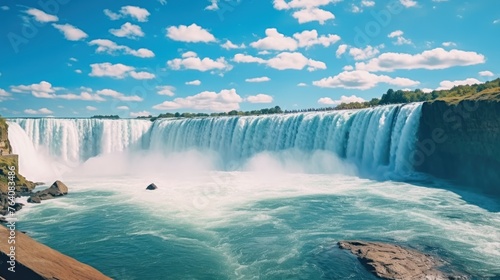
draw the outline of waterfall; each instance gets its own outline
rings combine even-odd
[[[53,119],[9,119],[10,123],[16,124],[22,129],[36,151],[44,150],[51,156],[66,162],[82,162],[92,157],[113,152],[141,150],[148,150],[164,154],[193,150],[216,152],[223,161],[242,162],[261,152],[277,152],[292,149],[307,153],[317,151],[330,151],[364,169],[374,169],[385,167],[393,171],[404,172],[411,169],[411,163],[421,112],[421,103],[415,103],[404,105],[391,105],[359,110],[302,113],[258,116],[216,117],[185,119],[159,119],[153,123],[147,120]],[[23,155],[23,143],[11,138],[15,150]]]

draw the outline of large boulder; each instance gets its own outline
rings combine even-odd
[[[155,190],[159,188],[153,183],[149,185],[146,189],[147,190]]]
[[[42,200],[46,200],[53,199],[53,198],[66,195],[68,192],[68,188],[65,184],[60,181],[56,181],[48,188],[42,191],[39,191],[33,194],[32,194],[28,200],[29,203],[41,203]]]

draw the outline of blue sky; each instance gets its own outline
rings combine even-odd
[[[492,80],[500,75],[500,56],[498,52],[500,29],[500,10],[496,0],[474,1],[440,0],[271,0],[267,1],[237,0],[80,1],[70,0],[51,0],[29,1],[0,0],[1,37],[0,42],[0,114],[7,116],[39,116],[82,117],[98,114],[116,114],[125,117],[173,112],[219,112],[233,110],[249,110],[279,105],[285,109],[335,106],[341,102],[359,101],[379,97],[388,89],[420,89],[424,91]]]

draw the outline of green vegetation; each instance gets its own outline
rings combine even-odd
[[[451,103],[457,103],[463,100],[495,100],[500,101],[500,77],[498,79],[481,84],[456,86],[448,90],[435,90],[429,93],[426,93],[419,89],[411,91],[396,90],[390,89],[379,98],[373,98],[372,100],[364,102],[342,103],[335,107],[314,108],[297,110],[287,110],[283,111],[279,106],[259,110],[247,111],[238,111],[234,110],[229,112],[205,114],[207,113],[165,113],[155,117],[150,116],[138,117],[141,118],[151,119],[153,121],[159,118],[183,118],[206,117],[233,116],[244,116],[289,113],[324,111],[367,108],[380,105],[395,104],[441,100]]]
[[[95,115],[90,118],[94,119],[119,119],[121,118],[117,115]]]

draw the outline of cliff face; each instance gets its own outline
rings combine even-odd
[[[5,119],[4,119],[0,117],[0,155],[12,154],[12,150],[8,137],[8,126]]]
[[[442,178],[451,180],[458,184],[480,191],[500,196],[500,101],[476,101],[466,100],[456,104],[452,104],[442,101],[429,102],[423,104],[416,152],[414,158],[414,165],[417,170]]]
[[[0,278],[11,279],[90,279],[94,280],[103,279],[111,279],[95,269],[46,246],[37,242],[21,232],[15,232],[15,245],[9,245],[7,241],[10,233],[7,228],[0,226],[0,235],[2,242],[0,242],[0,261],[1,265],[0,272]],[[9,271],[10,264],[8,262],[12,254],[10,246],[15,246],[15,255],[16,261],[15,268],[15,272]]]

